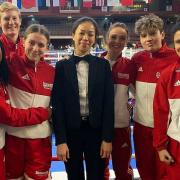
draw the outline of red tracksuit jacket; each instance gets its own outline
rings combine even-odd
[[[154,146],[159,150],[166,148],[167,146],[168,141],[169,137],[179,142],[180,144],[180,58],[177,62],[172,65],[162,73],[161,77],[158,82],[157,85],[155,93],[153,106],[154,110],[154,126],[155,124],[154,133]]]

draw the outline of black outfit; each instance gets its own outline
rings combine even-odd
[[[60,61],[56,64],[56,71],[54,84],[52,94],[53,118],[53,123],[56,140],[56,145],[67,143],[71,157],[65,165],[69,180],[84,180],[83,157],[85,158],[87,175],[87,180],[103,180],[104,174],[104,167],[105,169],[104,160],[100,156],[100,148],[102,140],[110,143],[112,140],[114,125],[114,91],[110,67],[109,62],[103,59],[87,54],[86,59],[89,64],[88,89],[89,115],[86,120],[82,120],[80,112],[80,107],[77,75],[76,66],[77,57],[73,56],[68,60]]]

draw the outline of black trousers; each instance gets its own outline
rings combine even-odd
[[[87,177],[87,180],[103,180],[104,178],[105,162],[105,160],[100,157],[100,148],[102,140],[101,137],[101,130],[92,128],[89,124],[88,121],[82,121],[82,124],[80,129],[74,129],[68,130],[67,135],[67,143],[69,150],[70,154],[70,158],[65,164],[66,171],[68,176],[68,180],[85,180],[84,171],[83,158],[85,161]]]

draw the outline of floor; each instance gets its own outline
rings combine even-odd
[[[64,165],[63,162],[57,161],[52,161],[51,167],[52,179],[54,180],[58,180],[62,179],[63,180],[67,180],[67,178]],[[131,165],[133,169],[134,175],[134,179],[139,179],[139,174],[136,168],[136,163],[134,158],[132,158],[131,161]],[[55,141],[54,136],[52,136],[52,152],[53,156],[56,156],[56,152]],[[112,165],[111,160],[109,164],[110,174],[110,180],[113,180],[115,177],[114,173],[112,169]],[[132,141],[132,150],[133,156],[131,157],[134,157],[134,149],[133,144],[133,140],[131,137]]]

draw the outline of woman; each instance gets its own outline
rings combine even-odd
[[[131,154],[130,125],[130,115],[127,107],[128,103],[129,88],[132,84],[135,78],[133,72],[133,68],[132,64],[130,60],[122,56],[122,51],[127,43],[128,37],[128,31],[127,27],[124,23],[116,22],[110,26],[105,37],[105,42],[107,51],[101,56],[108,60],[111,66],[113,79],[114,82],[115,94],[114,104],[115,108],[115,131],[114,138],[112,144],[112,161],[114,172],[115,172],[116,180],[131,180],[133,176],[133,172],[130,163]],[[107,163],[107,167],[106,174],[108,171],[108,160]]]
[[[91,18],[87,17],[83,17],[74,22],[72,33],[74,44],[74,53],[69,60],[61,61],[56,64],[56,72],[52,95],[53,115],[53,122],[56,140],[57,150],[57,155],[59,159],[64,161],[69,180],[81,180],[85,179],[84,175],[83,156],[86,162],[87,180],[102,180],[103,178],[105,165],[103,159],[109,157],[111,150],[111,145],[113,130],[113,116],[114,110],[113,105],[113,85],[109,63],[103,59],[90,55],[90,49],[95,43],[98,34],[97,23]]]
[[[173,29],[173,37],[175,49],[179,59],[170,66],[165,70],[163,72],[157,84],[156,90],[155,92],[153,108],[154,112],[154,132],[153,143],[158,152],[159,157],[160,161],[166,164],[167,174],[167,179],[172,180],[176,180],[180,179],[180,172],[179,174],[180,166],[180,117],[180,107],[179,103],[180,97],[180,80],[179,82],[180,76],[180,23],[177,23]]]
[[[6,89],[8,82],[8,68],[4,59],[3,57],[0,62],[0,124],[0,173],[0,178],[1,180],[5,180],[6,179],[5,172],[5,159],[4,154],[5,134],[5,129],[3,125],[4,124],[12,126],[20,127],[23,126],[28,126],[42,123],[45,119],[49,119],[51,115],[51,113],[50,109],[40,108],[31,108],[24,110],[26,109],[19,109],[11,107],[7,102],[9,102],[9,100],[8,93]]]
[[[9,81],[8,90],[11,104],[15,107],[19,108],[42,107],[48,107],[50,103],[50,96],[53,82],[54,78],[54,68],[45,62],[43,58],[45,51],[47,51],[50,38],[48,30],[42,25],[33,24],[27,28],[24,34],[24,48],[25,54],[22,56],[20,56],[16,53],[11,52],[9,58],[7,58],[7,62],[9,69]],[[6,126],[6,130],[7,134],[6,139],[6,166],[7,178],[11,179],[22,178],[24,177],[28,179],[28,178],[40,180],[44,180],[49,178],[48,176],[51,163],[51,143],[50,138],[51,132],[51,128],[48,120],[47,119],[42,123],[37,125],[26,127],[18,127]],[[15,165],[11,162],[16,162],[16,167]]]

